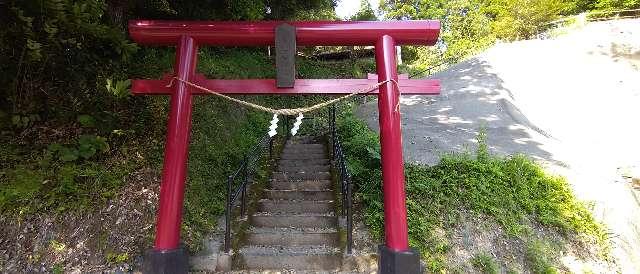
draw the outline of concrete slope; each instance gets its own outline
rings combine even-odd
[[[607,224],[614,235],[614,255],[623,273],[640,273],[640,207],[635,190],[621,179],[617,172],[619,168],[640,165],[640,19],[591,23],[555,39],[522,41],[497,45],[479,55],[431,77],[442,81],[442,96],[403,96],[401,102],[404,152],[406,160],[431,165],[437,163],[441,152],[472,150],[475,137],[481,125],[487,129],[488,142],[493,152],[506,155],[524,153],[543,163],[551,170],[568,177],[579,198],[595,202],[595,215]],[[374,130],[378,128],[376,102],[362,105],[358,112]]]

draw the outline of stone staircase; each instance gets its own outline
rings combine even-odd
[[[338,222],[335,210],[333,184],[331,180],[330,165],[326,147],[322,142],[310,137],[296,137],[286,143],[276,169],[273,173],[268,188],[264,189],[263,196],[258,202],[255,211],[249,218],[249,227],[246,231],[245,238],[235,258],[235,267],[246,270],[292,270],[335,271],[341,267],[342,255],[339,245]]]

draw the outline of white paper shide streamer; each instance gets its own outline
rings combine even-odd
[[[276,135],[277,133],[278,124],[279,120],[277,116],[279,115],[275,114],[274,113],[273,118],[271,121],[271,124],[269,128],[269,132],[268,133],[270,137],[272,137]]]
[[[295,123],[293,125],[293,129],[292,127],[291,132],[292,136],[295,136],[297,133],[302,122],[303,116],[302,112],[301,114],[300,112],[296,119]]]

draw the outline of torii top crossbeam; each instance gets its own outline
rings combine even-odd
[[[204,94],[184,83],[189,82],[220,93],[233,94],[348,94],[376,83],[380,89],[365,94],[378,96],[385,225],[385,245],[380,248],[380,273],[419,273],[419,255],[409,248],[407,228],[399,102],[400,89],[405,94],[421,94],[434,95],[439,93],[440,87],[438,80],[398,79],[395,49],[396,45],[434,45],[439,37],[440,25],[438,21],[380,21],[369,22],[355,21],[345,22],[323,21],[286,22],[272,21],[246,22],[133,20],[129,22],[130,37],[137,43],[143,45],[176,46],[176,60],[173,73],[160,80],[132,80],[132,90],[134,94],[171,95],[171,105],[169,117],[154,249],[145,254],[145,272],[165,273],[166,267],[186,272],[186,268],[176,267],[186,261],[184,253],[179,247],[179,239],[186,173],[189,138],[191,127],[192,95]],[[256,46],[275,45],[277,37],[276,30],[285,23],[292,45],[287,51],[295,53],[295,46],[375,46],[377,81],[374,76],[367,79],[292,79],[295,75],[289,75],[290,85],[284,88],[271,79],[225,80],[208,79],[195,72],[198,46]],[[170,87],[166,87],[174,77],[180,79]],[[146,267],[149,261],[158,263],[154,266]]]
[[[296,42],[302,46],[373,46],[382,35],[391,35],[397,45],[434,45],[439,35],[441,22],[433,20],[424,21],[309,21],[287,22],[286,23],[296,27]],[[150,45],[176,45],[182,35],[193,37],[199,45],[222,46],[257,46],[274,45],[275,27],[285,22],[279,21],[235,22],[205,21],[176,21],[136,20],[129,23],[130,36],[136,43]]]

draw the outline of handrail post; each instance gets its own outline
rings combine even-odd
[[[346,181],[347,185],[347,191],[346,195],[347,203],[347,210],[346,214],[347,220],[347,254],[351,255],[352,253],[352,247],[353,243],[352,234],[353,230],[352,209],[352,188],[351,179],[350,175],[347,175]]]
[[[269,137],[269,161],[270,163],[273,158],[273,143],[274,139],[273,137]]]
[[[246,201],[246,196],[247,176],[248,162],[248,158],[245,154],[244,158],[243,163],[244,161],[244,166],[242,174],[243,177],[242,182],[241,203],[241,217],[244,218],[246,211],[246,205],[245,207]]]
[[[241,215],[243,219],[246,215],[246,189],[247,187],[245,183],[242,190],[241,203]]]
[[[344,161],[342,149],[339,143],[338,142],[339,159],[340,157],[339,161],[341,170],[341,190],[343,206],[342,207],[342,214],[344,217],[347,213],[345,208],[349,206],[348,201],[345,195],[347,194],[347,184],[346,180],[348,179],[348,173],[346,169],[346,164]]]
[[[289,130],[289,116],[285,116],[284,118],[285,131],[283,135],[285,138],[285,143],[288,138]]]
[[[229,253],[230,249],[231,233],[231,226],[232,196],[231,198],[232,192],[232,183],[233,177],[231,174],[228,178],[227,183],[227,197],[226,201],[225,222],[225,234],[224,247],[225,253]]]
[[[332,105],[331,110],[331,115],[330,119],[332,139],[332,154],[334,157],[335,159],[335,153],[336,153],[335,149],[336,143],[336,129],[335,116],[335,112],[336,110],[335,105]]]

